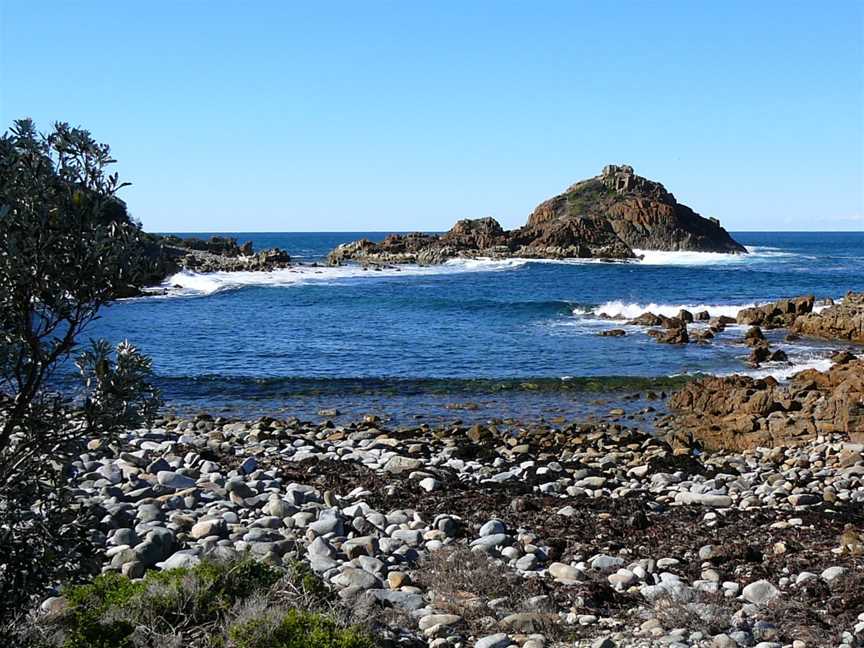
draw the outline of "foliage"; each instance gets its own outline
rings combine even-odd
[[[113,572],[97,576],[91,583],[71,587],[63,592],[68,607],[59,614],[38,620],[31,632],[33,643],[44,648],[130,648],[142,646],[191,645],[223,646],[228,638],[239,648],[311,646],[342,648],[370,648],[373,644],[364,632],[355,627],[345,627],[337,616],[326,613],[319,600],[285,596],[286,588],[302,590],[305,573],[294,568],[285,571],[248,559],[231,562],[204,561],[195,567],[148,573],[142,580],[134,581]]]
[[[222,618],[237,601],[270,587],[280,579],[280,573],[271,567],[249,560],[234,563],[203,562],[195,567],[148,573],[144,579],[135,582],[115,573],[98,576],[89,584],[71,587],[64,594],[69,605],[69,611],[55,622],[63,631],[63,648],[81,648],[92,645],[109,647],[131,645],[131,636],[137,626],[146,627],[153,635],[172,634],[179,628]]]
[[[277,609],[266,612],[257,618],[233,625],[229,631],[229,637],[238,648],[305,648],[312,645],[321,648],[370,648],[374,645],[368,636],[355,628],[340,628],[333,620],[322,614],[292,609],[285,611]]]
[[[60,123],[47,135],[39,134],[30,120],[19,120],[0,139],[0,415],[0,622],[55,580],[95,566],[89,556],[87,537],[99,512],[75,507],[64,487],[65,468],[88,436],[110,437],[123,427],[145,425],[155,412],[159,394],[148,384],[151,362],[126,342],[112,350],[105,342],[96,342],[77,362],[84,379],[83,413],[72,407],[75,394],[58,391],[58,367],[69,367],[80,338],[105,304],[135,284],[144,266],[141,228],[131,220],[116,193],[124,185],[106,169],[113,163],[108,146],[95,142],[88,132]]]
[[[576,184],[570,188],[566,195],[567,215],[580,216],[589,214],[597,209],[603,200],[611,196],[616,196],[615,192],[607,187],[599,180],[593,179]]]

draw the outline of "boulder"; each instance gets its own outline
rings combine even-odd
[[[773,303],[741,309],[734,320],[739,324],[753,326],[762,326],[769,329],[789,327],[801,316],[812,312],[815,301],[813,294],[794,298],[779,300]]]
[[[817,313],[807,313],[796,318],[791,328],[793,334],[836,340],[841,340],[864,344],[864,292],[860,293],[849,292],[840,304],[830,306]]]

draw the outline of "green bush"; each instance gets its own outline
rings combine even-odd
[[[157,637],[166,635],[186,638],[184,633],[203,626],[213,629],[207,635],[207,645],[221,645],[226,635],[221,629],[229,625],[237,646],[332,646],[336,648],[364,648],[372,645],[359,631],[341,628],[335,621],[322,614],[280,606],[283,585],[302,594],[304,602],[320,602],[328,592],[314,575],[299,562],[287,571],[248,559],[231,563],[203,562],[195,567],[148,573],[143,579],[134,581],[115,573],[102,574],[87,584],[67,588],[62,592],[69,606],[61,615],[44,620],[42,645],[66,648],[130,648],[141,645],[139,627],[144,627],[151,637],[147,645],[158,645]],[[255,600],[258,606],[239,623],[231,621],[246,600]],[[271,631],[275,643],[260,643],[266,631]],[[278,610],[283,611],[277,618],[272,615]]]
[[[368,635],[356,628],[340,628],[333,620],[322,614],[293,609],[282,612],[271,612],[254,619],[233,625],[229,630],[229,639],[239,648],[307,648],[313,646],[317,648],[373,648],[374,644]]]
[[[145,587],[143,581],[136,582],[115,573],[107,573],[96,577],[90,584],[72,587],[64,591],[69,606],[60,623],[63,638],[62,647],[67,648],[84,648],[88,646],[95,648],[125,648],[130,645],[128,639],[135,627],[128,621],[118,621],[110,623],[102,623],[103,616],[112,609],[121,608],[129,603],[132,598],[141,594]]]

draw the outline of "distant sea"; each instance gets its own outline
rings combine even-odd
[[[352,267],[314,267],[338,244],[360,238],[381,239],[382,233],[223,233],[254,244],[256,250],[278,245],[304,266],[267,273],[180,273],[167,280],[168,296],[124,300],[108,308],[89,333],[116,341],[127,338],[151,356],[166,399],[175,408],[237,413],[294,413],[313,417],[321,407],[387,414],[403,419],[418,415],[457,418],[508,416],[532,418],[585,414],[603,398],[622,390],[644,394],[653,388],[662,390],[689,375],[743,373],[784,378],[805,367],[827,368],[831,346],[813,340],[784,343],[781,331],[770,333],[792,361],[752,369],[744,363],[749,350],[738,343],[744,330],[734,325],[708,345],[671,346],[658,344],[641,328],[603,319],[601,315],[633,317],[647,310],[672,316],[682,309],[734,316],[740,307],[808,293],[839,300],[847,290],[864,290],[864,232],[832,233],[733,232],[733,236],[750,250],[750,255],[646,251],[643,261],[623,263],[591,261],[476,260],[454,261],[438,267],[406,267],[376,271]],[[607,328],[625,328],[625,337],[602,337],[597,334]]]

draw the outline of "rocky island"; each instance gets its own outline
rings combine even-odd
[[[746,249],[732,238],[716,218],[704,218],[687,206],[679,203],[662,184],[637,175],[631,166],[606,165],[599,176],[575,183],[564,192],[539,204],[523,227],[507,231],[493,218],[459,220],[448,232],[441,235],[418,233],[391,235],[378,243],[364,239],[341,245],[330,253],[327,261],[332,265],[353,261],[365,264],[387,264],[414,263],[424,265],[440,264],[452,258],[490,257],[495,258],[594,258],[620,260],[637,258],[636,249],[733,253],[746,253]]]

